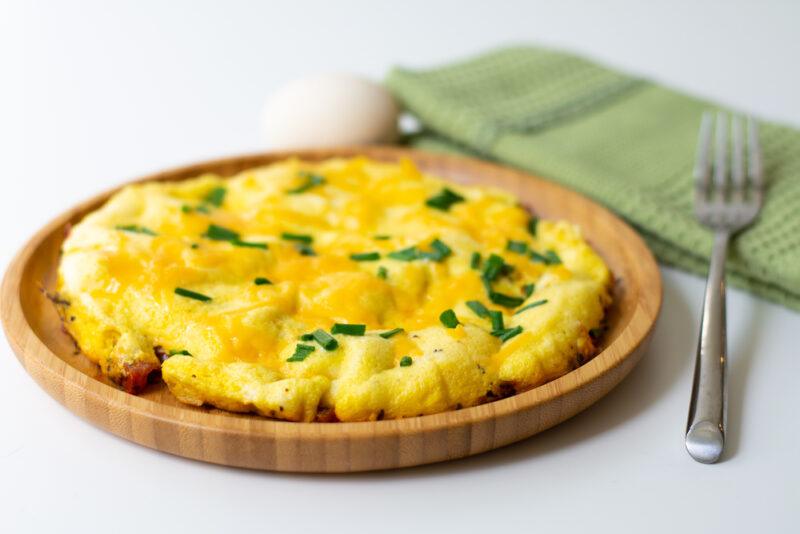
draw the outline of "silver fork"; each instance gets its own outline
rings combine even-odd
[[[731,120],[732,154],[729,173],[728,150],[728,116],[721,112],[717,113],[715,133],[711,113],[705,112],[700,127],[695,173],[695,213],[700,222],[715,231],[711,260],[705,293],[693,386],[685,437],[687,451],[696,460],[703,463],[715,463],[723,452],[726,429],[726,365],[727,357],[725,291],[725,263],[728,243],[731,236],[748,226],[755,220],[761,207],[763,187],[762,165],[757,126],[752,117],[747,120],[747,154],[745,154],[745,135],[742,118],[736,116]],[[715,138],[713,166],[711,159],[713,134]]]

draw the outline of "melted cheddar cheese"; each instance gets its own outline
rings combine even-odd
[[[227,179],[211,174],[176,183],[149,183],[127,186],[74,227],[64,244],[59,273],[59,293],[70,304],[61,310],[65,325],[86,355],[98,363],[104,373],[133,392],[141,388],[149,372],[158,368],[170,390],[182,402],[297,421],[311,421],[324,411],[343,421],[406,417],[470,406],[562,376],[595,350],[589,331],[600,326],[610,299],[611,273],[573,224],[535,219],[509,194],[492,188],[453,185],[422,173],[409,161],[388,164],[357,157],[312,163],[293,159],[245,171]],[[364,335],[329,334],[335,323],[365,326]],[[474,301],[503,318],[502,327],[493,323]],[[335,341],[326,344],[308,335],[319,329]],[[458,323],[445,326],[442,312],[452,309]],[[389,337],[379,335],[397,327],[404,330]]]

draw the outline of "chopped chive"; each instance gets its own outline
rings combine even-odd
[[[419,258],[420,254],[418,250],[415,246],[414,246],[396,251],[390,252],[386,257],[400,261],[411,261],[415,260]]]
[[[473,269],[478,269],[480,268],[481,260],[481,254],[477,251],[472,253],[470,260],[470,267]]]
[[[316,253],[311,246],[305,243],[295,243],[295,249],[303,256],[316,256]]]
[[[465,201],[464,197],[445,187],[440,193],[426,200],[426,205],[432,208],[444,211],[448,211],[453,204]]]
[[[517,315],[529,309],[537,307],[545,304],[549,302],[546,298],[542,300],[534,301],[515,311],[514,315]]]
[[[315,351],[315,347],[311,345],[298,344],[297,343],[294,354],[285,361],[290,362],[295,362],[302,361],[306,359],[308,355]]]
[[[530,252],[530,257],[534,262],[543,263],[546,265],[555,265],[563,263],[557,253],[554,250],[550,249],[543,254],[533,251]]]
[[[216,187],[207,193],[205,197],[204,196],[204,201],[217,207],[221,207],[224,201],[226,194],[226,188],[222,187]]]
[[[493,291],[492,287],[491,286],[491,282],[488,280],[483,276],[480,277],[480,278],[488,297]]]
[[[376,261],[380,259],[380,253],[376,252],[368,252],[366,253],[354,253],[350,255],[350,259],[354,261]]]
[[[496,254],[491,254],[484,264],[483,272],[482,274],[484,279],[491,281],[495,280],[502,270],[504,265],[504,261],[502,257]]]
[[[254,284],[257,285],[271,285],[272,283],[270,280],[264,277],[256,277],[254,280]]]
[[[206,205],[201,204],[194,208],[194,211],[205,214],[209,214],[211,212],[210,211]]]
[[[183,288],[179,287],[175,287],[174,293],[181,296],[193,299],[204,302],[210,301],[213,299],[206,295]]]
[[[451,255],[452,251],[445,243],[438,239],[434,239],[434,240],[431,244],[432,252],[423,252],[421,255],[422,258],[432,259],[433,260],[439,262]]]
[[[388,275],[388,271],[385,266],[380,266],[377,271],[377,276],[382,279],[387,279]]]
[[[307,244],[311,244],[313,241],[313,237],[309,235],[305,234],[298,234],[286,232],[281,233],[281,238],[285,240],[292,241],[301,242]]]
[[[405,330],[402,328],[394,328],[394,329],[383,332],[378,335],[384,339],[388,339],[399,333],[403,332]]]
[[[390,235],[382,234],[378,234],[373,237],[373,239],[378,240],[387,240],[391,239],[391,236]]]
[[[411,357],[409,356],[404,356],[400,359],[399,363],[399,367],[407,367],[412,365],[413,361]]]
[[[318,174],[307,172],[303,172],[299,175],[307,180],[304,183],[297,187],[293,189],[286,191],[289,194],[298,194],[303,193],[312,188],[319,185],[323,185],[326,181],[324,177]]]
[[[312,334],[313,338],[327,351],[331,351],[336,349],[338,347],[338,343],[336,339],[322,329],[316,329]]]
[[[351,324],[335,323],[331,329],[331,334],[339,334],[357,336],[363,336],[366,330],[366,325],[362,324]]]
[[[455,313],[452,309],[447,309],[440,314],[439,318],[442,324],[446,327],[451,329],[455,328],[460,324]]]
[[[181,349],[183,350],[170,350],[168,353],[169,356],[179,355],[192,356],[192,354],[188,351],[185,349]]]
[[[212,240],[223,241],[238,241],[240,236],[239,233],[224,227],[213,224],[210,224],[204,235],[202,236]]]
[[[488,312],[491,320],[492,326],[492,330],[500,330],[504,329],[504,322],[502,312],[493,310]]]
[[[120,231],[143,234],[156,237],[157,233],[150,229],[144,226],[135,225],[134,223],[129,225],[119,225],[115,226],[115,229]]]
[[[191,249],[197,249],[199,248],[199,244],[197,243],[192,243],[190,246]]]
[[[539,220],[537,217],[533,217],[528,221],[527,226],[528,231],[532,236],[536,237],[537,233],[537,229]]]
[[[188,214],[192,212],[193,210],[194,209],[190,206],[185,204],[181,206],[181,211],[184,213]]]
[[[558,255],[554,250],[550,250],[546,251],[545,256],[547,258],[548,262],[551,265],[555,265],[563,263],[561,259]]]
[[[525,254],[528,249],[528,245],[523,241],[508,240],[506,248],[510,251],[520,254]]]
[[[247,242],[236,239],[231,241],[231,244],[238,247],[251,248],[256,248],[265,250],[268,249],[268,245],[266,243],[254,242]]]
[[[466,305],[478,316],[482,318],[486,318],[489,317],[489,311],[481,302],[474,300],[466,301]]]
[[[499,338],[503,342],[507,341],[521,333],[523,330],[522,326],[516,326],[516,327],[492,331],[491,334],[492,335]]]
[[[314,340],[314,336],[313,333],[305,333],[307,334],[302,334],[300,337],[301,340],[306,341],[310,341]]]
[[[517,297],[512,296],[497,292],[492,291],[489,295],[490,300],[494,303],[502,306],[510,308],[514,308],[520,305],[524,302],[524,299]]]
[[[527,284],[523,286],[523,294],[524,292],[526,298],[528,297],[534,292],[535,288],[535,284],[531,283],[532,284]]]

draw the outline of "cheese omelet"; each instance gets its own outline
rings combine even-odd
[[[64,243],[58,278],[59,308],[65,326],[82,350],[110,379],[135,394],[160,375],[176,398],[191,405],[205,405],[293,421],[356,421],[409,417],[472,406],[536,386],[563,375],[595,354],[595,337],[610,303],[611,273],[600,257],[583,239],[579,228],[565,221],[538,220],[511,195],[495,188],[455,185],[420,172],[412,162],[386,163],[359,157],[312,162],[293,159],[241,172],[227,179],[211,173],[180,182],[129,184],[73,228]]]

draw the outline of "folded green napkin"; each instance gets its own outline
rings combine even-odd
[[[425,149],[466,153],[519,167],[590,196],[624,217],[638,230],[661,261],[696,273],[706,273],[713,237],[693,216],[693,165],[701,112],[716,105],[643,80],[602,67],[573,55],[532,47],[517,47],[495,51],[467,61],[431,70],[393,69],[386,82],[398,99],[423,124],[422,132],[410,138],[410,144]],[[732,241],[727,264],[730,283],[800,311],[800,131],[770,123],[760,123],[765,175],[769,187],[759,221]]]

